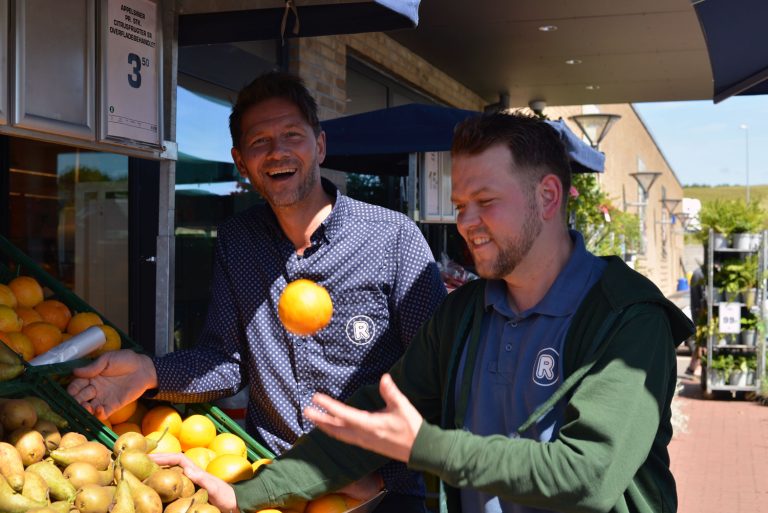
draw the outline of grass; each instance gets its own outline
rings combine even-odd
[[[742,198],[746,198],[746,191],[744,186],[718,186],[712,187],[688,186],[683,189],[684,197],[699,199],[702,203],[718,199],[733,200]],[[768,185],[756,185],[750,187],[750,201],[759,201],[763,209],[768,211]]]

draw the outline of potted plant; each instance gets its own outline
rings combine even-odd
[[[757,317],[750,315],[741,318],[741,331],[740,336],[742,345],[755,346],[757,341],[757,337],[764,332],[764,325]]]
[[[758,255],[756,254],[751,254],[746,257],[743,262],[744,266],[743,272],[743,276],[745,280],[745,287],[742,291],[742,299],[748,309],[750,309],[756,304],[757,298]]]
[[[735,223],[734,218],[735,214],[732,202],[718,199],[713,201],[704,202],[699,213],[699,218],[701,229],[699,236],[703,243],[706,245],[709,239],[709,230],[711,229],[714,233],[713,249],[716,249],[728,247],[728,243],[727,238]]]
[[[748,268],[745,264],[745,261],[741,259],[729,259],[722,262],[720,268],[716,271],[714,283],[716,287],[723,289],[725,296],[725,301],[730,302],[734,302],[739,300],[739,295],[753,279]]]
[[[729,354],[728,355],[720,354],[712,358],[712,362],[708,369],[708,378],[712,386],[722,386],[729,381],[731,372],[734,364],[733,355]]]
[[[751,386],[755,385],[756,372],[757,368],[757,357],[754,355],[752,355],[747,358],[747,369],[748,367],[746,382],[746,386]]]
[[[728,379],[728,383],[733,386],[745,386],[749,369],[748,368],[747,360],[746,356],[741,355],[734,359],[732,368]]]
[[[732,247],[736,249],[747,251],[754,251],[759,247],[760,241],[760,234],[758,233],[764,224],[766,214],[761,207],[759,202],[752,202],[748,203],[738,200],[734,206],[734,215],[730,232],[732,241]]]

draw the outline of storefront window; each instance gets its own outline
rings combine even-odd
[[[128,157],[16,138],[10,138],[8,238],[13,244],[122,330],[128,331]]]

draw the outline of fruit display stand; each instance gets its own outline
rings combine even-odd
[[[53,410],[67,419],[73,429],[93,440],[97,440],[110,447],[117,438],[117,434],[82,407],[64,388],[71,377],[72,370],[91,362],[86,358],[66,362],[33,366],[26,364],[25,373],[9,382],[0,382],[0,397],[10,397],[21,393],[37,396],[47,401]],[[19,275],[31,276],[54,294],[46,299],[57,299],[74,312],[94,312],[120,335],[121,348],[143,353],[143,348],[96,310],[52,276],[6,239],[0,235],[0,258],[0,279],[0,283],[6,283]],[[257,442],[219,408],[208,403],[172,404],[183,415],[200,414],[209,418],[215,425],[218,433],[233,433],[245,442],[249,461],[265,458],[274,458],[273,454]],[[141,399],[147,404],[156,405],[160,402]]]

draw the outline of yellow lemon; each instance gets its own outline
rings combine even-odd
[[[207,447],[212,450],[218,455],[233,454],[245,458],[247,454],[247,448],[245,443],[242,439],[235,435],[230,433],[219,433]]]
[[[205,471],[229,483],[235,483],[243,480],[250,479],[253,475],[253,470],[250,462],[244,457],[233,454],[223,454],[217,456],[207,464]]]

